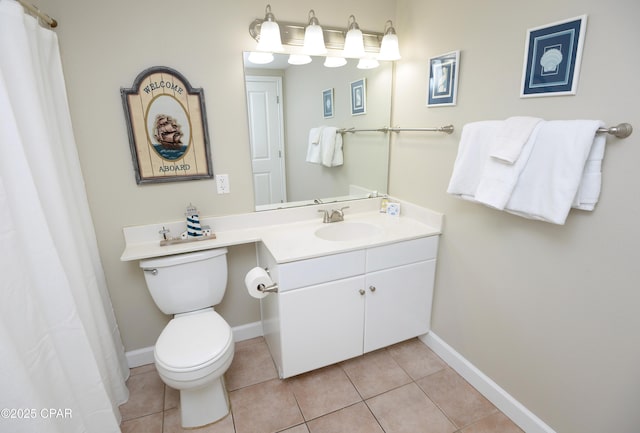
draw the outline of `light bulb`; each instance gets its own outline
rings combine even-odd
[[[257,46],[257,51],[274,52],[280,52],[284,50],[281,42],[280,30],[274,16],[271,12],[271,7],[267,4],[266,10],[265,19],[260,26],[260,34]]]
[[[310,9],[309,16],[309,24],[305,30],[303,52],[309,55],[324,55],[327,51],[324,41],[324,36],[322,28],[319,24],[318,20],[315,16],[315,12]]]
[[[384,25],[390,25],[385,30],[381,45],[380,51],[378,56],[378,60],[385,61],[393,61],[398,60],[401,58],[399,50],[398,38],[390,20]]]
[[[332,68],[339,67],[346,65],[347,61],[346,59],[342,57],[328,56],[325,59],[324,66]]]
[[[364,56],[364,45],[363,36],[361,31],[353,15],[349,17],[349,21],[353,20],[348,27],[348,31],[345,38],[344,48],[343,53],[345,57],[352,58],[360,58]]]
[[[306,64],[311,63],[312,60],[310,56],[303,54],[290,54],[288,59],[288,63],[294,65],[302,65]]]

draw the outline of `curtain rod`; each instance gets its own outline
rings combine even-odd
[[[31,13],[35,15],[40,20],[46,24],[51,28],[55,28],[58,26],[58,22],[45,13],[40,11],[37,7],[23,0],[15,0],[25,8]]]

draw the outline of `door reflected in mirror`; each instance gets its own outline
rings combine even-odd
[[[244,53],[244,59],[247,107],[256,210],[270,209],[369,197],[373,193],[386,194],[388,181],[389,134],[380,131],[333,134],[334,129],[375,129],[390,126],[392,63],[382,62],[378,68],[365,70],[357,69],[357,60],[349,59],[347,65],[339,68],[326,68],[322,57],[314,57],[311,63],[303,65],[291,65],[287,63],[288,55],[276,54],[275,61],[267,65],[252,65]],[[352,88],[359,97],[364,92],[364,99],[352,100]]]

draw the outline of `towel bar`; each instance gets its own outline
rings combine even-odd
[[[628,123],[621,123],[616,126],[607,128],[600,128],[596,131],[599,133],[606,133],[611,134],[618,138],[626,138],[630,136],[633,131],[632,125]]]
[[[440,127],[418,128],[386,127],[371,129],[341,128],[336,131],[342,134],[346,133],[365,132],[401,132],[405,131],[428,132],[444,132],[448,134],[453,133],[454,129],[453,124]],[[618,138],[626,138],[630,136],[633,131],[632,125],[628,123],[621,123],[616,126],[605,128],[600,128],[596,131],[599,133],[607,133],[613,135]]]

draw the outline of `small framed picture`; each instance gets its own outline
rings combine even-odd
[[[534,28],[528,30],[525,45],[522,82],[520,97],[576,95],[581,60],[587,21],[587,15],[581,16]]]
[[[435,57],[429,59],[429,80],[427,102],[427,106],[456,106],[458,79],[458,70],[460,51],[454,51]]]
[[[330,88],[322,91],[323,113],[323,118],[330,118],[334,117],[334,89]]]
[[[366,81],[363,77],[362,79],[350,83],[351,95],[351,115],[359,115],[366,114]]]

